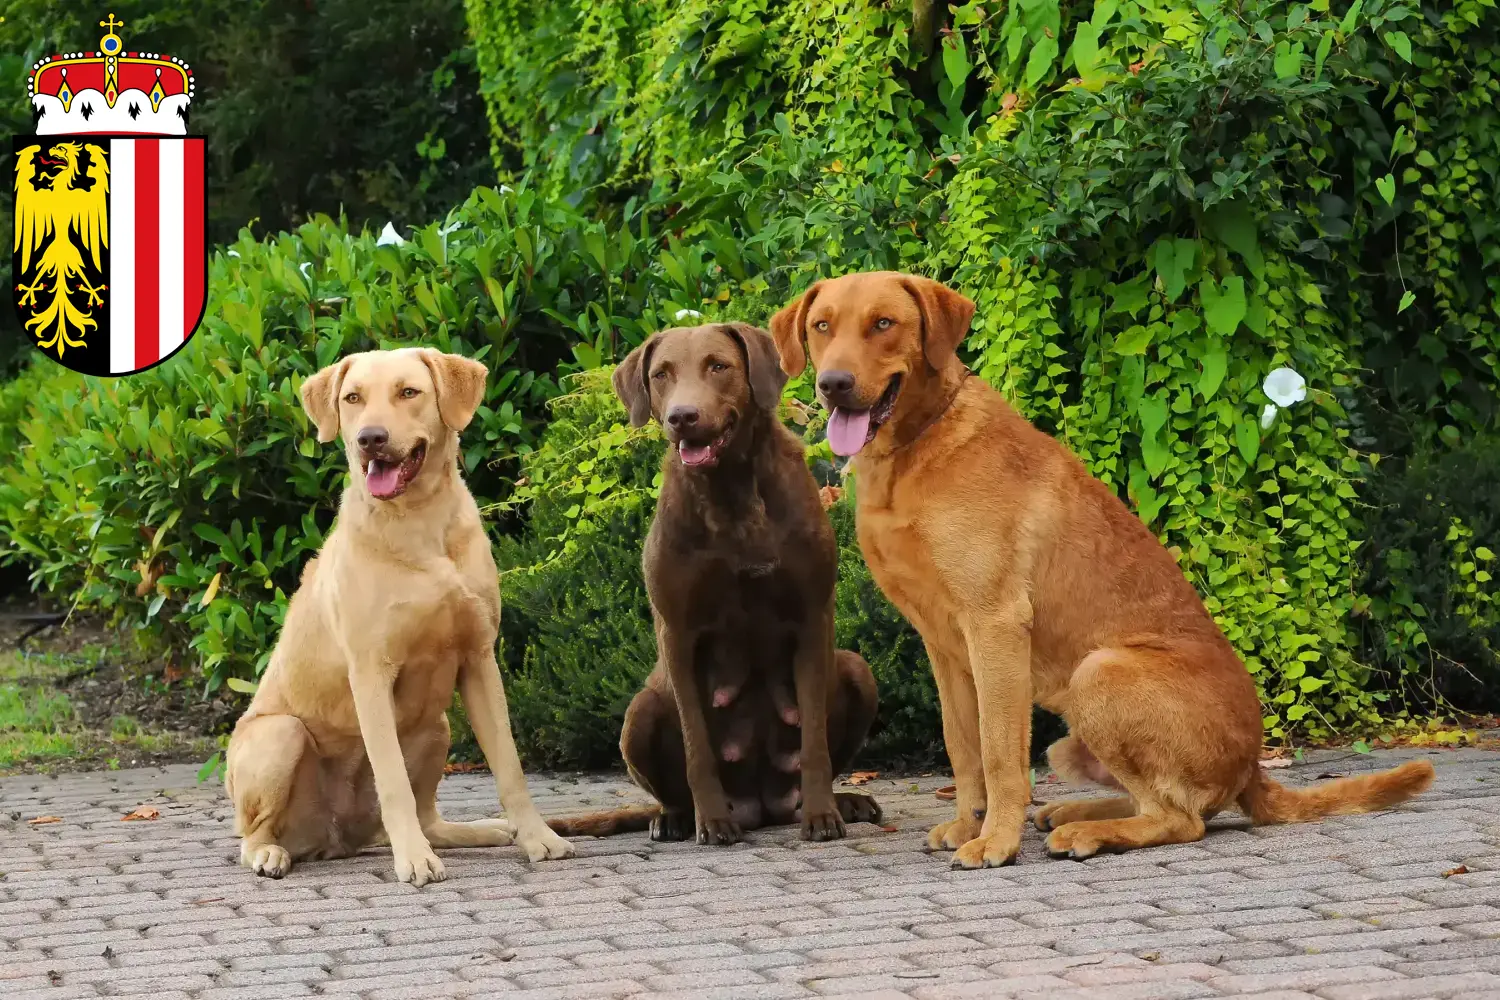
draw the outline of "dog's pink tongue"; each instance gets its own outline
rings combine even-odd
[[[372,495],[378,498],[383,498],[391,496],[397,492],[399,484],[399,466],[376,459],[372,459],[368,465],[367,474],[367,488]]]
[[[679,456],[685,465],[694,466],[706,462],[711,456],[711,448],[707,445],[692,445],[683,440],[679,445]]]
[[[851,410],[837,406],[832,412],[827,427],[827,438],[834,453],[845,457],[855,455],[866,443],[871,414],[869,409]]]

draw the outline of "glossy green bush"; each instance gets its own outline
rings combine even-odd
[[[226,676],[254,676],[264,666],[300,567],[330,525],[345,474],[341,449],[317,444],[297,398],[302,378],[348,351],[418,343],[483,359],[492,372],[484,403],[464,436],[463,463],[473,491],[485,502],[507,496],[517,456],[533,447],[560,372],[595,365],[620,337],[632,342],[676,310],[672,254],[625,226],[613,231],[526,191],[481,189],[447,218],[386,247],[326,217],[261,243],[246,236],[213,259],[208,318],[187,349],[146,376],[107,380],[84,378],[40,362],[0,390],[0,439],[14,459],[0,472],[0,528],[5,561],[26,563],[35,589],[138,628],[143,640],[183,653],[212,689]]]

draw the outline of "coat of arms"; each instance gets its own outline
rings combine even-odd
[[[67,367],[86,374],[120,376],[150,368],[178,351],[197,329],[205,307],[207,270],[204,139],[187,135],[187,114],[194,90],[192,72],[183,61],[160,53],[126,51],[116,29],[125,26],[110,14],[97,52],[64,53],[36,62],[29,81],[37,133],[15,137],[15,230],[13,244],[14,301],[23,327],[41,350]]]

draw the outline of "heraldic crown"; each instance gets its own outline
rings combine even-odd
[[[124,25],[111,14],[108,21],[99,23],[109,31],[99,40],[100,51],[64,53],[41,60],[34,65],[29,82],[29,96],[39,117],[35,126],[37,135],[94,133],[103,134],[186,135],[188,107],[194,92],[193,75],[185,62],[160,53],[126,52],[115,29]]]

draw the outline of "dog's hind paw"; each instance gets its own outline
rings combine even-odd
[[[866,822],[878,824],[883,818],[883,811],[873,796],[861,793],[847,792],[837,792],[835,798],[839,812],[845,823]]]
[[[692,839],[696,833],[693,811],[673,811],[665,809],[650,821],[649,839],[660,842],[674,842]]]
[[[936,825],[929,832],[926,850],[930,853],[945,850],[956,850],[978,837],[981,829],[981,821],[971,817],[962,817]]]
[[[265,844],[253,848],[247,860],[242,851],[242,862],[247,864],[257,875],[281,880],[291,869],[292,863],[289,853],[279,845]]]

